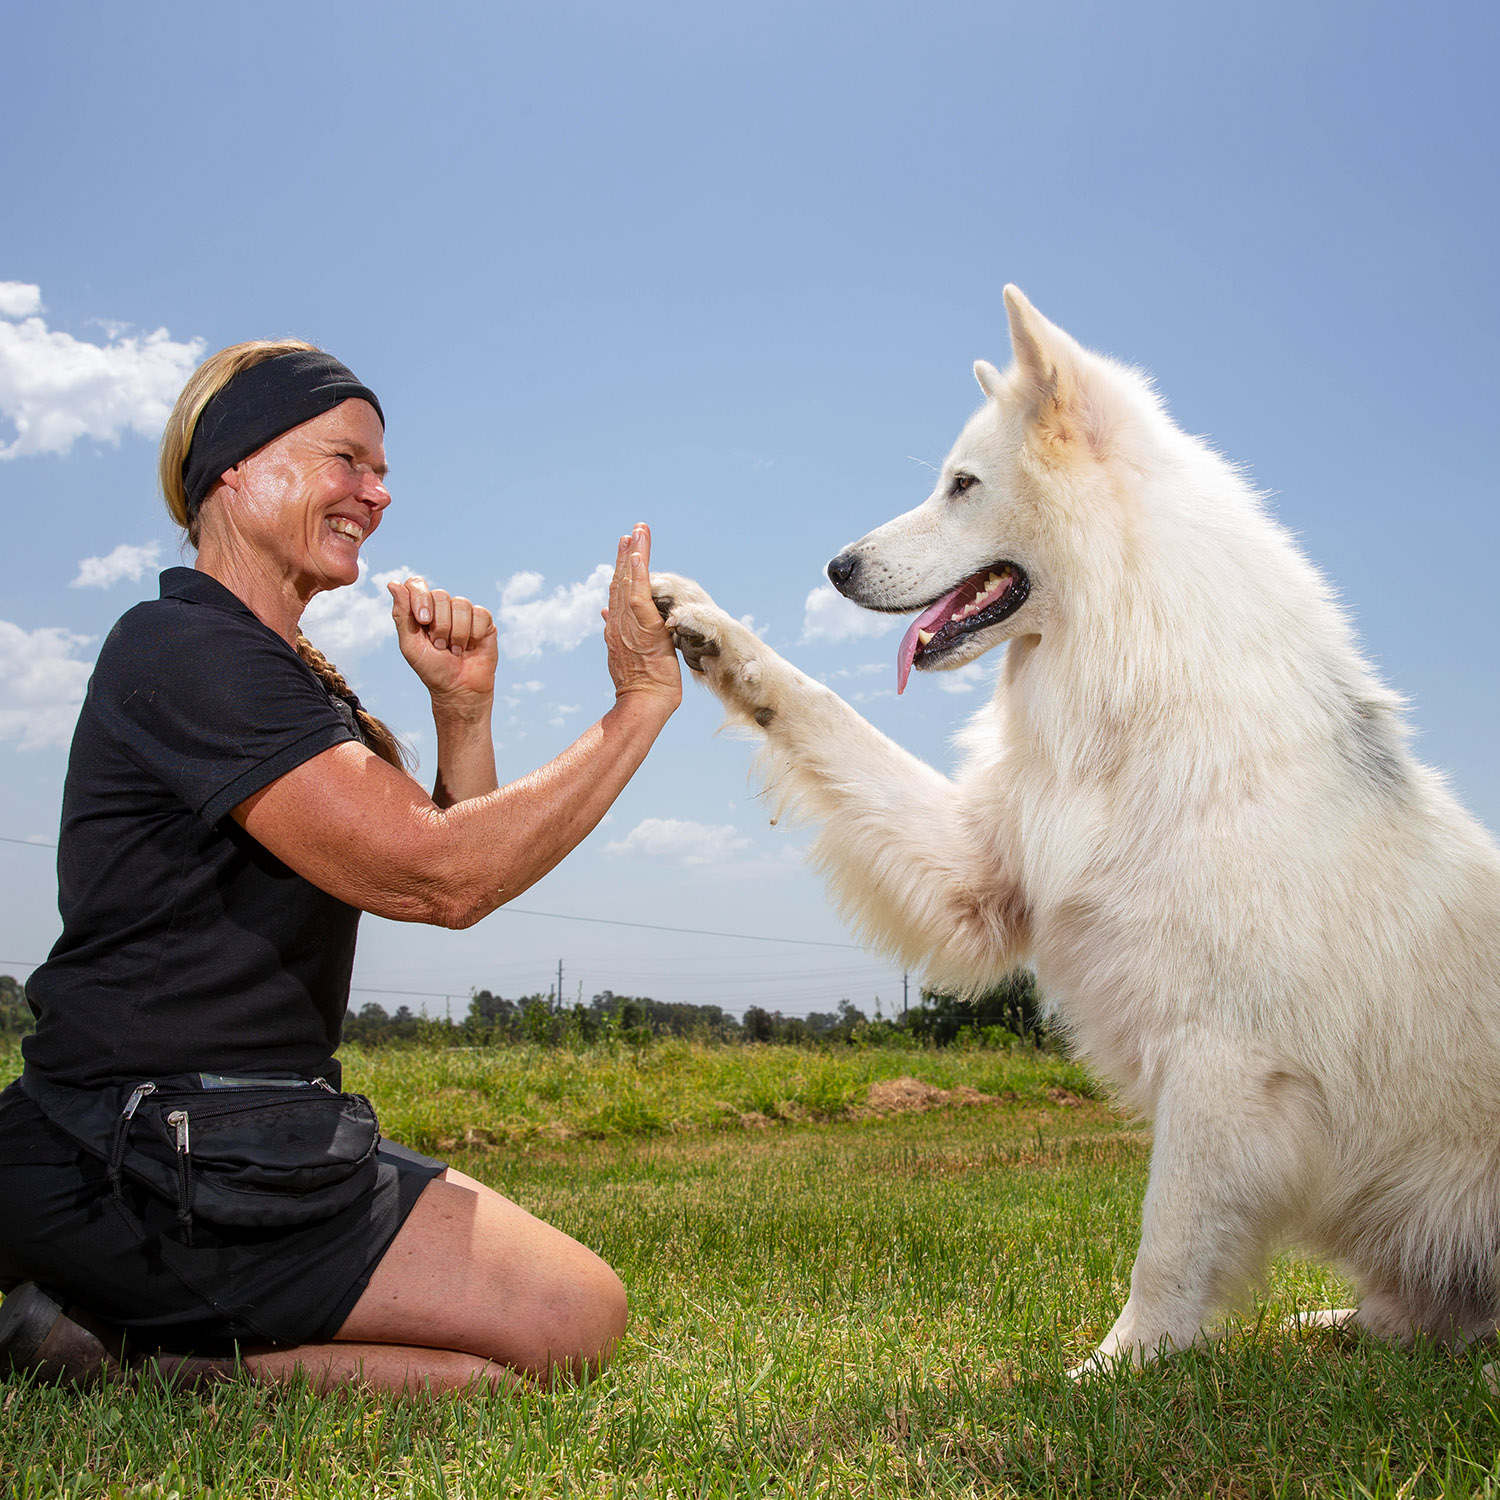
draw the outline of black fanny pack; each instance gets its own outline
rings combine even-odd
[[[325,1080],[228,1078],[212,1074],[189,1074],[83,1091],[23,1076],[23,1086],[53,1122],[106,1163],[115,1199],[128,1210],[123,1188],[128,1178],[175,1207],[186,1243],[191,1243],[194,1220],[229,1227],[294,1227],[330,1217],[372,1190],[377,1174],[378,1119],[367,1097],[335,1091]]]

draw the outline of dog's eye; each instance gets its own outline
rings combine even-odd
[[[961,495],[978,483],[977,476],[961,472],[954,475],[950,485],[950,495]]]

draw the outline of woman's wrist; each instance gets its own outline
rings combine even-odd
[[[674,686],[666,684],[642,684],[625,689],[617,689],[615,707],[633,722],[654,722],[658,731],[681,704],[681,685]]]
[[[492,718],[495,693],[491,691],[482,695],[470,693],[454,696],[431,694],[431,707],[434,720],[439,727],[451,727],[461,730],[481,724],[488,724]]]

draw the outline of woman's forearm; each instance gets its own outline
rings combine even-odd
[[[465,801],[496,791],[499,786],[495,760],[492,726],[493,697],[460,713],[434,703],[434,719],[437,743],[437,767],[431,799],[437,807],[445,809]]]
[[[677,704],[654,693],[622,695],[614,707],[552,761],[517,781],[449,808],[443,815],[452,858],[450,869],[457,909],[448,915],[445,925],[468,927],[542,878],[594,829],[639,767]]]
[[[630,780],[677,704],[669,694],[621,693],[612,709],[551,762],[516,782],[439,808],[409,779],[354,743],[335,746],[288,772],[235,808],[234,816],[256,840],[313,884],[348,904],[390,919],[466,928],[536,882],[587,836]]]

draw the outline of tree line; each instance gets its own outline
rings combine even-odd
[[[923,988],[919,1003],[894,1016],[883,1016],[878,1001],[873,1018],[845,998],[835,1011],[794,1017],[753,1004],[738,1018],[716,1005],[658,1001],[650,997],[617,995],[607,988],[586,1003],[560,1004],[551,992],[509,999],[482,988],[471,995],[467,1015],[457,1021],[420,1016],[404,1004],[391,1013],[374,1001],[347,1012],[343,1038],[365,1044],[495,1045],[522,1041],[549,1046],[583,1046],[613,1040],[640,1046],[668,1036],[723,1043],[779,1043],[809,1045],[864,1044],[907,1041],[941,1047],[963,1042],[1011,1046],[1017,1039],[1041,1046],[1046,1040],[1040,993],[1029,970],[1018,969],[976,1000],[968,1002]],[[16,1037],[32,1031],[34,1022],[21,982],[0,974],[0,1036]]]
[[[344,1038],[367,1044],[428,1041],[441,1045],[490,1045],[522,1041],[549,1046],[590,1045],[613,1039],[639,1045],[670,1036],[720,1043],[865,1044],[906,1041],[941,1047],[963,1042],[1008,1046],[1020,1040],[1039,1046],[1047,1041],[1041,997],[1030,970],[1018,969],[973,1002],[923,988],[919,1003],[887,1018],[877,1002],[873,1018],[845,998],[834,1011],[794,1017],[753,1004],[738,1018],[716,1005],[658,1001],[650,997],[617,995],[608,988],[584,1002],[558,1004],[554,993],[537,993],[510,1000],[484,988],[473,992],[467,1015],[459,1020],[426,1018],[401,1005],[393,1014],[374,1001],[350,1011],[344,1026]]]

